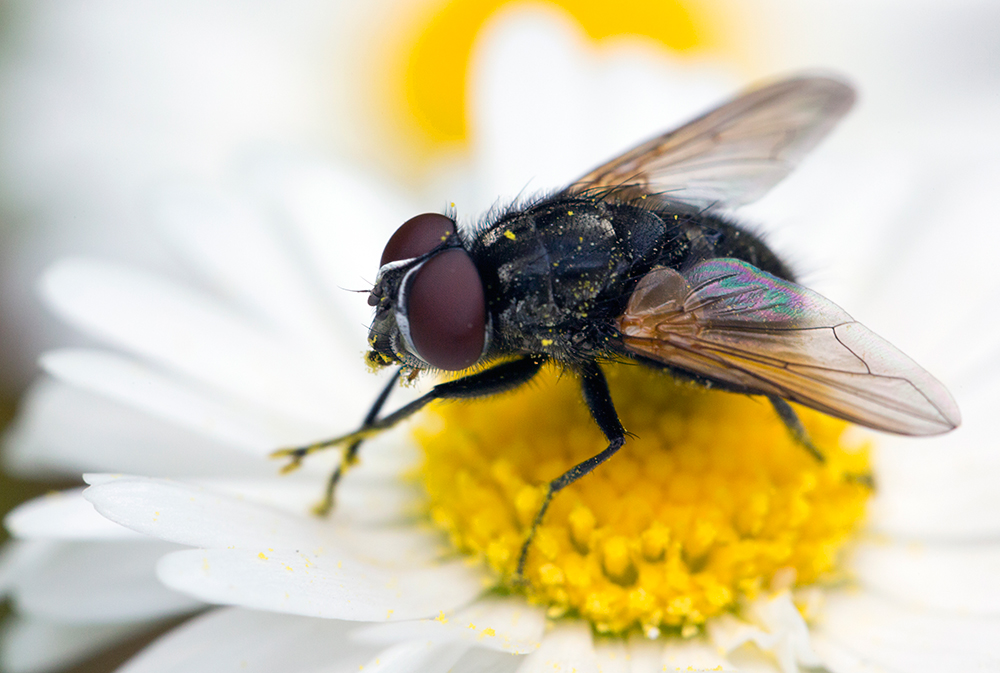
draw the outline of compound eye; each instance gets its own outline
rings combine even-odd
[[[452,219],[438,213],[426,213],[414,217],[405,222],[391,237],[385,247],[380,260],[380,267],[387,263],[421,256],[431,251],[443,242],[446,238],[455,233],[455,224]]]
[[[456,248],[443,251],[425,262],[415,274],[406,295],[406,310],[411,340],[418,356],[433,367],[451,371],[462,370],[476,363],[482,354],[486,336],[486,312],[484,291],[478,272],[466,250]]]

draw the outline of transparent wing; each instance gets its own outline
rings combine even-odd
[[[643,143],[621,156],[585,175],[569,189],[574,192],[607,193],[625,199],[648,197],[689,204],[701,210],[735,207],[756,200],[784,178],[832,128],[851,107],[855,99],[854,89],[842,82],[824,77],[802,77],[780,81],[748,92],[677,129]]]
[[[618,324],[627,351],[754,393],[778,396],[867,427],[905,435],[933,435],[957,428],[961,419],[956,403],[943,385],[903,353],[853,319],[832,302],[818,294],[735,259],[714,259],[697,264],[683,273],[660,266],[646,275],[636,288]]]

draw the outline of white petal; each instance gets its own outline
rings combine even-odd
[[[521,597],[501,598],[488,597],[482,599],[452,615],[441,615],[436,618],[402,623],[381,624],[359,629],[352,636],[362,642],[391,642],[403,640],[442,642],[465,642],[471,645],[508,652],[512,654],[524,654],[536,650],[542,639],[545,626],[545,617],[543,608],[528,605]]]
[[[134,530],[158,538],[192,546],[252,549],[307,550],[322,548],[388,567],[407,567],[433,561],[439,554],[438,537],[421,532],[410,526],[400,528],[352,526],[337,519],[331,521],[307,515],[298,515],[241,498],[239,486],[229,488],[235,495],[229,495],[211,487],[148,478],[104,475],[87,475],[88,482],[94,485],[83,494],[102,515]]]
[[[515,673],[522,657],[511,655],[501,651],[477,648],[473,648],[467,652],[455,665],[452,670],[456,673]]]
[[[948,671],[993,670],[1000,668],[1000,652],[996,645],[1000,640],[1000,618],[978,618],[936,610],[914,611],[865,593],[828,595],[818,630],[834,643],[863,660],[887,669],[914,673]]]
[[[302,260],[290,257],[290,243],[276,229],[273,222],[264,218],[260,204],[252,204],[240,199],[192,190],[165,193],[158,211],[164,233],[204,272],[222,294],[249,308],[276,329],[304,345],[310,345],[312,357],[328,357],[332,353],[357,348],[360,342],[348,342],[336,325],[337,319],[325,305],[321,291],[307,284],[308,273]]]
[[[0,596],[6,596],[22,577],[30,574],[35,566],[39,563],[43,563],[61,547],[60,543],[50,540],[7,540],[0,548]]]
[[[201,603],[163,586],[156,578],[154,570],[157,561],[164,555],[177,549],[176,545],[146,539],[139,541],[76,543],[62,544],[50,555],[17,578],[13,593],[19,611],[49,620],[67,623],[116,623],[134,620],[143,621],[189,612],[203,607]]]
[[[956,545],[869,543],[860,546],[852,555],[851,568],[857,579],[874,593],[886,595],[901,604],[910,605],[919,610],[937,609],[952,613],[988,616],[1000,616],[1000,544]]]
[[[23,539],[96,540],[101,539],[143,538],[138,534],[99,515],[91,503],[82,498],[83,488],[48,494],[23,503],[9,513],[4,519],[4,526],[11,535]]]
[[[423,209],[401,198],[397,190],[386,189],[373,177],[366,177],[356,169],[316,162],[271,160],[252,167],[249,173],[252,192],[272,196],[277,211],[287,214],[287,221],[298,235],[302,254],[308,257],[327,288],[328,295],[343,316],[339,325],[345,336],[344,342],[359,350],[366,345],[367,328],[371,322],[371,309],[364,300],[364,295],[347,291],[354,289],[369,290],[376,274],[379,257],[388,238],[404,221],[429,208],[441,207],[439,203],[424,204]]]
[[[453,665],[458,662],[469,648],[469,645],[457,645],[453,643],[439,644],[427,641],[409,641],[399,643],[380,652],[361,668],[367,673],[446,673],[452,670]]]
[[[842,645],[828,637],[823,632],[813,633],[813,644],[826,668],[834,673],[885,673],[890,670],[872,662],[847,649]]]
[[[221,401],[210,391],[199,386],[186,384],[136,361],[114,353],[85,349],[64,349],[44,354],[39,363],[48,373],[62,381],[105,396],[120,403],[130,405],[139,410],[203,434],[217,441],[261,455],[285,443],[291,443],[305,437],[321,436],[324,431],[318,426],[304,429],[277,417],[246,406]]]
[[[769,650],[775,646],[776,636],[731,614],[723,614],[708,623],[708,632],[713,643],[723,652],[732,652],[746,643],[752,642],[765,649]]]
[[[976,159],[971,157],[925,162],[906,205],[899,210],[907,217],[895,217],[898,228],[884,227],[886,242],[881,261],[871,272],[879,274],[866,297],[868,308],[889,326],[909,329],[898,337],[906,352],[936,373],[947,378],[982,375],[983,365],[995,363],[1000,351],[998,315],[987,308],[1000,287],[1000,283],[992,269],[995,248],[1000,244],[1000,233],[991,221],[996,207],[992,198],[993,187],[1000,178],[1000,165],[994,153],[992,157]],[[954,236],[952,226],[961,221],[963,236]],[[926,319],[928,306],[934,306],[934,319]]]
[[[628,655],[630,663],[630,673],[659,673],[664,670],[663,658],[664,654],[664,644],[660,641],[656,641],[640,636],[633,636],[628,639]]]
[[[774,644],[766,649],[773,655],[784,673],[794,673],[800,667],[815,667],[820,663],[811,646],[808,627],[800,612],[793,602],[791,593],[786,590],[771,596],[762,596],[751,602],[746,610],[747,618],[775,638]],[[766,639],[758,643],[763,650]]]
[[[517,669],[517,673],[598,673],[596,655],[589,625],[577,622],[559,622],[545,637],[538,649],[528,655]]]
[[[421,618],[452,610],[473,600],[483,588],[482,578],[460,561],[434,567],[394,571],[382,569],[324,549],[304,549],[300,551],[271,551],[265,548],[258,551],[234,549],[196,550],[177,552],[162,559],[158,567],[159,578],[167,585],[211,603],[240,605],[251,608],[311,616],[366,621],[380,621]]]
[[[337,486],[335,510],[329,518],[332,523],[354,526],[396,523],[410,520],[425,502],[425,495],[418,485],[402,483],[399,475],[388,478],[370,474],[367,454],[364,468],[351,471]],[[220,492],[273,507],[298,515],[310,513],[326,486],[328,472],[324,471],[318,479],[302,478],[298,474],[264,480],[199,480],[198,483]],[[410,467],[405,463],[399,467]]]
[[[1000,378],[995,378],[972,393],[958,396],[964,424],[949,434],[924,441],[889,437],[881,438],[875,457],[879,487],[871,506],[870,517],[873,527],[892,536],[926,540],[994,540],[1000,533],[1000,489],[995,488],[1000,475],[1000,454],[996,450],[996,410],[1000,404]]]
[[[599,639],[594,643],[595,651],[595,656],[599,673],[631,673],[630,662],[630,654],[627,642],[620,638],[613,637]]]
[[[269,673],[273,671],[295,673],[323,669],[335,661],[337,671],[356,671],[372,654],[372,649],[347,642],[346,633],[352,623],[222,607],[188,621],[157,640],[119,669],[118,673]]]
[[[771,653],[766,653],[749,644],[727,655],[731,670],[735,670],[741,673],[783,673],[781,668],[777,665]],[[724,670],[711,668],[701,668],[696,670],[707,672],[714,670]],[[811,669],[803,668],[795,672],[800,673]],[[676,671],[683,671],[679,667]]]
[[[89,625],[70,625],[53,623],[28,617],[11,617],[6,620],[0,633],[0,660],[3,670],[13,673],[38,673],[60,669],[142,631],[150,627],[147,623],[135,622],[123,624]]]
[[[954,442],[936,443],[933,452],[915,449],[909,461],[898,460],[890,469],[876,469],[879,488],[869,506],[869,520],[874,531],[896,538],[929,541],[972,542],[994,540],[1000,533],[1000,494],[995,486],[1000,473],[1000,460],[990,445],[974,447],[964,446],[957,436]],[[882,466],[883,461],[877,458],[876,464]]]
[[[4,437],[5,448],[4,457],[8,468],[26,475],[72,474],[75,478],[85,471],[129,471],[157,476],[273,474],[274,465],[244,451],[238,450],[106,398],[48,379],[43,379],[33,385],[23,402],[21,414]]]
[[[664,646],[663,661],[663,671],[722,671],[739,670],[719,652],[718,648],[699,640],[692,640],[682,642],[670,641]]]
[[[745,605],[739,618],[729,614],[713,619],[708,625],[708,633],[713,643],[742,669],[751,661],[758,666],[764,666],[769,670],[775,668],[774,663],[784,673],[798,673],[799,667],[810,668],[815,667],[821,663],[811,646],[808,627],[792,600],[791,592],[781,591],[771,595],[763,595]]]
[[[62,316],[85,331],[239,398],[296,419],[321,423],[329,417],[330,409],[357,407],[356,393],[336,386],[337,369],[323,366],[323,362],[300,356],[294,349],[211,299],[142,272],[82,259],[60,261],[45,274],[42,283],[43,295]]]
[[[88,481],[94,485],[83,494],[103,516],[139,532],[158,538],[192,546],[237,546],[242,547],[273,546],[284,548],[300,546],[322,538],[323,532],[319,521],[282,512],[278,510],[224,495],[210,489],[181,483],[140,477],[88,475]]]

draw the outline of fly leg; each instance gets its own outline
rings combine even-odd
[[[328,482],[324,500],[313,510],[319,514],[327,514],[332,507],[335,488],[342,475],[357,459],[357,454],[363,441],[394,426],[412,415],[434,400],[468,399],[489,396],[512,389],[530,380],[547,360],[547,356],[525,356],[520,358],[504,362],[479,372],[457,379],[435,385],[429,392],[382,418],[378,416],[402,370],[397,371],[378,397],[358,430],[351,433],[305,446],[281,449],[271,453],[272,457],[290,459],[281,472],[286,473],[296,469],[307,455],[334,446],[346,446],[340,463]]]
[[[357,446],[369,435],[364,432],[370,430],[396,383],[400,378],[403,368],[398,368],[379,395],[366,416],[361,428],[354,433],[298,447],[278,449],[271,454],[271,458],[290,458],[289,462],[282,468],[282,473],[290,473],[299,467],[306,456],[324,449],[351,442],[345,453],[345,459],[348,452],[354,456],[357,452]]]
[[[579,370],[584,398],[592,416],[610,444],[599,453],[576,465],[549,483],[542,504],[533,521],[530,529],[520,551],[516,573],[516,578],[522,578],[530,545],[555,494],[561,490],[589,473],[612,456],[624,445],[627,433],[621,423],[611,397],[605,377],[597,363],[590,362],[581,366]]]
[[[825,464],[827,457],[815,446],[804,427],[798,415],[790,404],[783,399],[775,396],[767,396],[779,417],[785,425],[795,442],[804,448],[821,464]],[[848,473],[843,476],[849,481],[857,483],[871,489],[875,488],[874,477],[869,473]]]
[[[313,513],[319,516],[327,516],[333,508],[335,489],[343,474],[357,462],[357,453],[364,439],[355,439],[349,443],[342,454],[340,462],[329,477],[323,499],[313,509]],[[370,428],[377,418],[395,385],[402,374],[403,368],[401,367],[396,370],[371,407],[362,424],[362,430]],[[296,461],[302,461],[300,456]]]
[[[787,401],[779,397],[773,396],[767,396],[777,414],[788,430],[794,441],[804,448],[821,464],[825,464],[827,458],[813,443],[796,412]]]

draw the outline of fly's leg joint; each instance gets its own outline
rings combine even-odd
[[[304,446],[278,449],[270,454],[271,459],[289,459],[288,463],[281,468],[281,473],[286,474],[298,469],[305,457],[316,452],[341,445],[359,443],[378,432],[371,428],[363,427],[357,431],[343,436]],[[356,463],[356,456],[351,456],[350,464]],[[345,451],[345,457],[349,453]]]
[[[328,479],[323,499],[312,508],[313,514],[322,517],[328,516],[334,506],[336,489],[339,482],[345,473],[352,467],[359,463],[358,452],[362,441],[358,439],[353,442],[345,449],[337,466]]]

